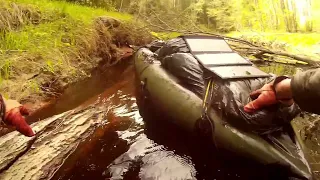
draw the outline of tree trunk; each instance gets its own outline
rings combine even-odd
[[[79,143],[86,139],[93,131],[98,123],[100,124],[107,119],[108,107],[108,103],[97,105],[89,106],[85,108],[71,111],[37,122],[32,126],[37,135],[31,138],[23,136],[17,132],[10,133],[0,138],[0,179],[13,180],[46,179],[50,179],[69,155],[78,147]]]
[[[311,32],[313,31],[313,27],[312,14],[312,4],[311,0],[306,0],[307,2],[307,6],[305,12],[306,12],[305,17],[306,15],[306,30],[307,32]]]
[[[281,7],[283,14],[286,27],[286,30],[289,32],[297,32],[298,28],[297,17],[296,5],[294,1],[295,0],[281,0]]]
[[[292,24],[293,32],[297,32],[298,30],[298,19],[297,10],[297,6],[295,2],[295,0],[290,0],[291,6],[291,10],[290,8],[291,14],[290,12],[291,16],[291,20]]]
[[[119,12],[121,12],[123,4],[123,0],[121,0],[120,7],[119,8]]]
[[[271,0],[272,4],[272,7],[274,15],[274,21],[275,29],[279,29],[279,21],[277,12],[277,8],[276,8],[274,0]]]

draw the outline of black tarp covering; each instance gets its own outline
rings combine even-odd
[[[145,47],[149,49],[150,51],[155,52],[161,48],[166,44],[164,41],[159,41],[161,40],[157,41],[154,41],[147,45]]]
[[[185,41],[181,38],[174,38],[176,39],[172,39],[166,42],[163,46],[159,51],[158,56],[158,57],[161,61],[164,57],[169,56],[175,53],[190,53],[190,51]]]
[[[252,131],[261,134],[266,134],[275,131],[280,130],[292,120],[300,111],[297,105],[293,105],[288,107],[278,104],[265,108],[254,113],[248,113],[244,112],[243,107],[252,100],[249,94],[253,91],[261,88],[264,84],[273,80],[273,78],[261,78],[233,79],[225,80],[215,77],[214,82],[214,90],[211,104],[213,108],[218,109],[223,113],[224,120],[234,126],[247,131]],[[198,95],[199,97],[203,98],[205,89],[205,85],[207,82],[208,73],[204,67],[198,62],[190,52],[186,43],[183,38],[176,38],[166,42],[157,52],[158,58],[161,62],[164,68],[179,79],[181,85]]]
[[[194,58],[192,54],[188,53],[175,53],[173,54],[165,57],[161,59],[162,64],[164,68],[171,72],[172,74],[178,78],[179,78],[181,84],[196,94],[200,97],[202,97],[204,92],[205,87],[204,82],[205,82],[203,78],[203,70],[196,59]]]

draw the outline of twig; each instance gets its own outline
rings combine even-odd
[[[5,52],[26,52],[26,50],[0,50],[0,51]]]
[[[36,74],[26,80],[30,80],[35,78],[39,76],[41,72],[37,74]]]
[[[159,17],[152,9],[152,11],[155,16],[161,23],[165,25],[169,28],[171,29],[173,28],[166,23],[166,22],[159,18]]]

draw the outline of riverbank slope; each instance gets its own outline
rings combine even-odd
[[[116,64],[132,50],[127,45],[143,45],[151,40],[151,35],[137,24],[130,15],[126,14],[109,11],[105,9],[87,7],[60,1],[41,0],[43,1],[31,0],[0,0],[0,91],[5,97],[18,100],[23,103],[29,103],[36,104],[57,97],[70,85],[91,75],[92,71],[98,68],[108,69],[112,65]]]

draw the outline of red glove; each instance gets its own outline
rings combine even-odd
[[[27,109],[16,101],[12,100],[4,100],[4,101],[6,105],[6,112],[4,122],[8,125],[15,127],[17,131],[18,131],[24,135],[30,137],[34,136],[35,134],[31,128],[27,123],[24,117],[23,116],[29,115],[29,113]]]
[[[244,108],[245,111],[249,113],[255,112],[256,111],[264,107],[272,105],[278,103],[276,96],[276,94],[274,91],[273,85],[271,84],[267,84],[262,87],[262,88],[255,91],[250,94],[250,97],[254,100],[247,104]]]

